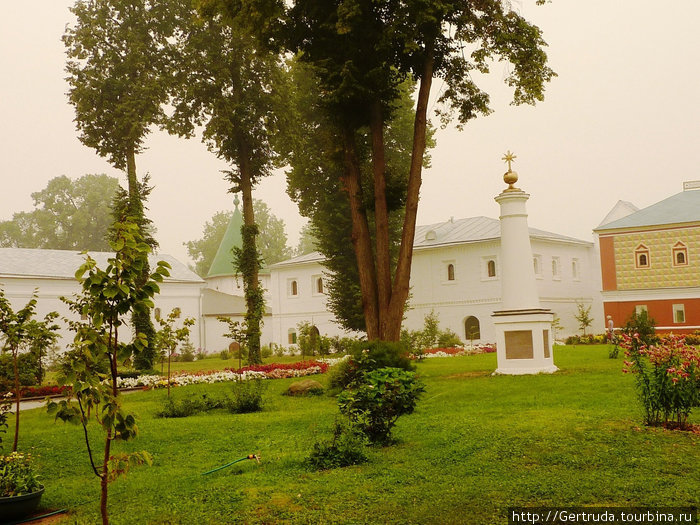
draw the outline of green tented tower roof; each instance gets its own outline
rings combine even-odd
[[[241,228],[243,224],[243,219],[241,211],[239,209],[239,201],[236,195],[234,201],[235,209],[229,222],[224,236],[220,244],[206,278],[222,276],[231,276],[237,273],[234,267],[232,251],[234,247],[242,248],[242,241]]]

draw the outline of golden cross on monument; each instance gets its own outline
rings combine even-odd
[[[507,152],[502,159],[503,160],[508,163],[508,171],[511,171],[511,163],[518,157],[512,153],[508,150]]]

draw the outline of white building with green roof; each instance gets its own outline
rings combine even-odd
[[[234,266],[233,249],[242,247],[242,239],[241,228],[243,224],[243,218],[240,210],[238,197],[234,196],[234,210],[211,266],[205,278],[206,286],[202,294],[202,311],[203,343],[208,352],[215,352],[227,349],[231,341],[223,337],[228,325],[218,321],[217,317],[226,317],[242,323],[244,319],[246,308],[242,278],[237,272]],[[263,321],[261,341],[263,345],[272,342],[272,332],[269,320],[271,313],[268,305]],[[270,271],[264,267],[259,273],[259,279],[265,294],[266,304],[270,305]]]

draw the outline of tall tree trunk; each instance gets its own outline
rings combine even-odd
[[[384,121],[381,103],[377,100],[373,102],[371,109],[370,127],[372,143],[372,162],[374,187],[375,229],[375,239],[376,247],[375,251],[377,275],[377,292],[379,327],[379,339],[386,340],[389,327],[389,306],[392,293],[389,223],[386,194],[386,172],[385,149],[383,133],[384,129]]]
[[[420,83],[414,125],[414,132],[413,145],[406,200],[405,215],[397,266],[394,280],[393,291],[389,307],[389,317],[387,323],[387,331],[384,335],[386,340],[398,341],[405,307],[409,292],[412,257],[423,162],[426,146],[427,116],[427,110],[432,80],[434,61],[432,47],[428,46]]]
[[[18,366],[18,349],[12,349],[14,380],[16,402],[15,419],[15,431],[12,451],[15,452],[17,451],[20,420],[20,409],[21,391]]]
[[[261,288],[259,282],[259,259],[256,240],[257,233],[257,227],[254,216],[252,191],[253,181],[249,158],[249,149],[243,140],[239,140],[239,160],[238,165],[240,173],[239,185],[242,196],[243,225],[241,233],[243,243],[239,268],[243,276],[246,305],[246,331],[249,354],[249,363],[254,364],[261,364],[261,325],[264,308],[264,302]]]
[[[357,152],[354,133],[353,129],[345,128],[343,132],[345,174],[343,180],[350,204],[352,225],[352,241],[357,260],[363,310],[365,321],[368,340],[380,339],[379,312],[376,272],[369,228],[363,201],[361,174]]]

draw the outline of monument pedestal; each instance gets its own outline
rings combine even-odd
[[[511,170],[510,162],[516,157],[509,151],[503,159],[508,163],[508,171],[504,176],[504,181],[510,186],[495,198],[500,207],[502,279],[502,298],[503,310],[495,311],[492,315],[496,332],[497,354],[498,367],[495,374],[519,375],[556,372],[557,368],[553,363],[552,352],[552,323],[554,315],[551,310],[541,308],[536,283],[527,217],[526,203],[530,195],[512,185],[518,180],[517,174]]]
[[[551,329],[553,314],[550,310],[538,308],[529,309],[496,311],[492,314],[496,332],[497,354],[498,367],[494,374],[521,375],[543,373],[553,373],[559,369],[553,364]]]

